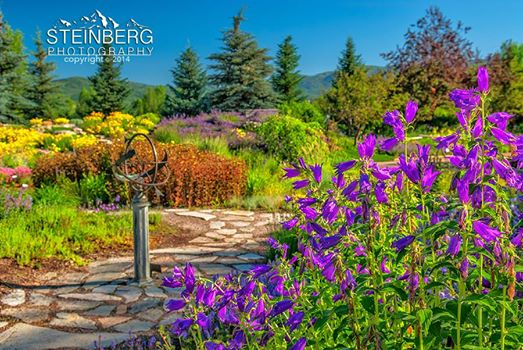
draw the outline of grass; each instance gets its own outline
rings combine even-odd
[[[28,211],[11,212],[0,221],[0,258],[13,258],[21,265],[35,264],[39,261],[54,258],[69,260],[82,265],[84,256],[106,248],[112,248],[126,244],[130,240],[132,229],[132,217],[130,213],[124,213],[120,215],[111,215],[104,213],[95,213],[83,211],[75,207],[63,205],[48,205],[38,204]]]

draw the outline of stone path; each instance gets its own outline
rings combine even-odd
[[[119,257],[92,262],[85,273],[81,272],[48,273],[42,277],[43,285],[27,287],[23,285],[0,298],[0,349],[59,349],[94,348],[96,343],[106,346],[128,339],[130,334],[151,331],[160,324],[170,324],[178,315],[165,311],[164,303],[170,298],[179,296],[180,290],[161,287],[162,278],[170,274],[173,266],[190,262],[195,266],[198,274],[208,276],[248,270],[255,264],[264,262],[263,253],[267,236],[283,218],[279,215],[246,211],[167,209],[162,214],[171,218],[193,218],[189,225],[197,228],[200,234],[190,240],[188,245],[151,250],[151,262],[161,265],[162,273],[153,273],[153,279],[149,284],[139,285],[132,281],[133,269],[131,256]]]

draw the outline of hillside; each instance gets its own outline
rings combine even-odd
[[[72,77],[68,78],[55,80],[62,85],[62,92],[66,95],[70,97],[75,101],[77,101],[79,97],[81,91],[84,86],[89,86],[90,83],[88,79],[84,77]],[[126,102],[130,103],[131,102],[138,98],[140,98],[144,95],[146,88],[153,85],[151,85],[130,81],[129,81],[131,92]]]
[[[334,70],[312,75],[304,75],[300,85],[307,98],[312,99],[319,97],[324,92],[330,88],[334,74]],[[63,93],[76,101],[78,100],[82,87],[87,86],[90,84],[88,79],[84,77],[75,77],[55,80],[61,84]],[[143,96],[147,87],[154,86],[147,84],[130,81],[131,93],[126,102],[128,104]],[[383,67],[375,66],[366,66],[370,73],[373,73],[384,68]]]

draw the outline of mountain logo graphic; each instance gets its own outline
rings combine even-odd
[[[54,27],[56,29],[62,28],[73,29],[116,29],[122,26],[112,18],[103,14],[100,10],[95,10],[95,12],[88,16],[83,16],[77,20],[70,21],[60,18]],[[144,29],[149,27],[139,24],[137,21],[131,18],[125,25],[126,28],[131,28]]]

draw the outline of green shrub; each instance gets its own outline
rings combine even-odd
[[[78,191],[79,197],[83,206],[90,207],[94,207],[99,202],[104,203],[108,203],[112,199],[106,185],[106,178],[105,174],[101,174],[95,175],[91,173],[87,173],[78,183]]]
[[[279,106],[280,114],[290,116],[294,118],[299,119],[307,123],[317,123],[322,126],[325,126],[326,122],[326,117],[319,108],[314,104],[308,101],[290,101],[292,102],[287,102]]]
[[[285,244],[288,246],[287,255],[287,260],[291,257],[297,252],[298,248],[298,234],[299,232],[297,228],[293,228],[292,230],[288,230],[280,229],[276,231],[271,233],[271,237],[281,244]],[[266,253],[267,259],[271,261],[276,259],[280,253],[272,248],[269,248]]]
[[[73,184],[67,179],[63,179],[57,184],[44,184],[39,188],[35,189],[34,195],[35,205],[49,206],[64,205],[75,206],[79,204],[79,199],[75,192],[73,192],[70,190]]]
[[[303,156],[306,160],[310,160],[316,154],[326,153],[328,150],[327,144],[323,139],[324,136],[318,123],[306,123],[300,120],[290,116],[275,115],[268,118],[257,130],[264,142],[268,152],[282,160],[287,161],[296,161],[298,157]]]
[[[159,142],[167,144],[173,143],[174,144],[178,144],[182,142],[182,138],[179,135],[175,127],[169,126],[171,125],[168,125],[157,128],[152,135],[153,139],[154,139]]]

